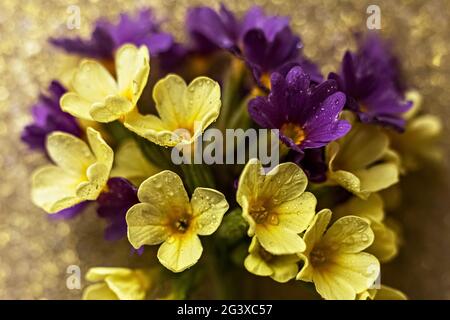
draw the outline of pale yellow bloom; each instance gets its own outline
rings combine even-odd
[[[209,235],[215,232],[219,226],[225,213],[228,209],[228,204],[223,194],[215,190],[206,188],[196,188],[190,201],[179,176],[173,172],[165,170],[145,180],[140,186],[138,192],[138,198],[142,203],[136,204],[128,210],[126,217],[128,228],[128,238],[133,247],[137,249],[143,245],[154,245],[161,244],[158,251],[158,259],[165,267],[174,272],[180,272],[192,266],[200,259],[203,249],[199,237]]]
[[[396,289],[389,287],[390,286],[380,285],[382,286],[378,289],[370,289],[358,295],[357,299],[360,300],[368,300],[366,299],[375,300],[407,300],[407,299],[406,295],[402,292]]]
[[[366,198],[372,193],[386,188],[398,182],[399,171],[398,166],[399,160],[397,155],[389,147],[389,139],[382,129],[372,125],[354,123],[350,132],[345,136],[337,141],[331,142],[326,148],[326,156],[329,168],[327,176],[331,182],[338,184],[349,191],[362,198]]]
[[[123,142],[119,147],[115,154],[114,165],[111,174],[112,177],[122,177],[127,179],[137,186],[138,186],[147,178],[161,171],[158,167],[149,162],[142,153],[135,140],[130,139]]]
[[[86,60],[82,61],[77,71],[74,73],[71,84],[71,91],[62,96],[60,102],[62,110],[66,111],[76,117],[88,120],[94,120],[100,122],[110,122],[124,117],[134,109],[139,98],[147,82],[150,70],[149,59],[149,53],[146,46],[142,46],[138,48],[131,44],[125,44],[118,49],[115,55],[115,61],[117,80],[110,74],[104,66],[93,60]]]
[[[61,132],[54,132],[48,136],[46,145],[48,153],[55,165],[49,165],[39,169],[33,174],[32,183],[32,199],[35,204],[49,213],[54,213],[72,206],[86,200],[96,200],[98,196],[107,183],[112,165],[113,161],[113,151],[105,142],[99,133],[91,128],[87,128],[87,137],[89,146],[82,140],[72,135]]]
[[[124,124],[128,129],[145,138],[157,144],[164,146],[175,146],[178,144],[190,144],[213,122],[218,118],[220,111],[221,103],[220,96],[221,96],[219,84],[211,79],[206,77],[196,77],[188,86],[179,75],[171,74],[157,82],[153,89],[153,97],[159,117],[152,115],[141,115],[136,111],[131,113],[126,119]]]
[[[298,271],[298,267],[297,262],[299,261],[299,257],[295,254],[289,255],[273,255],[265,250],[259,243],[256,237],[253,237],[249,249],[249,254],[244,261],[244,265],[247,270],[252,273],[259,276],[269,276],[274,280],[278,282],[283,283],[295,278]]]
[[[428,162],[435,163],[439,163],[443,158],[442,150],[438,143],[442,133],[442,121],[436,116],[427,114],[421,115],[417,115],[420,109],[422,98],[417,92],[408,92],[407,99],[413,101],[413,107],[410,112],[406,114],[405,118],[407,122],[404,133],[390,131],[389,133],[392,143],[392,148],[401,156],[401,167],[402,173],[419,169],[423,164]]]
[[[151,270],[119,268],[98,267],[94,268],[91,268],[86,275],[86,280],[95,283],[85,288],[82,299],[85,300],[141,300],[145,299],[153,283],[154,272]]]
[[[374,241],[370,247],[366,249],[366,251],[373,254],[382,262],[387,262],[393,259],[398,254],[399,239],[395,231],[388,226],[384,220],[384,206],[382,198],[378,194],[374,193],[366,200],[356,197],[354,197],[334,209],[334,218],[337,218],[349,215],[357,216],[370,220],[370,226],[374,234]]]
[[[318,293],[325,299],[351,300],[356,299],[356,295],[369,289],[380,273],[379,261],[372,255],[362,251],[372,244],[374,237],[369,224],[366,220],[355,216],[347,216],[339,219],[327,230],[331,217],[331,210],[325,209],[318,213],[305,233],[304,238],[307,248],[300,256],[304,264],[296,279],[315,283],[314,284]]]
[[[315,213],[316,199],[313,194],[305,191],[308,181],[303,171],[295,163],[282,163],[266,174],[259,160],[252,159],[246,165],[239,179],[237,194],[237,201],[243,210],[242,214],[249,224],[248,236],[255,236],[265,250],[276,255],[301,253],[305,248],[305,243],[299,234],[307,228]]]

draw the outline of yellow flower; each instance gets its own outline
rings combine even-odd
[[[138,198],[142,203],[136,204],[128,210],[126,217],[128,228],[128,238],[133,247],[137,249],[143,245],[156,245],[162,243],[158,251],[158,258],[162,265],[174,272],[180,272],[194,265],[200,258],[203,250],[202,245],[198,236],[210,235],[217,230],[225,213],[228,209],[228,204],[223,194],[215,190],[206,188],[196,188],[190,201],[179,176],[171,171],[165,170],[145,180],[140,186],[138,192]]]
[[[374,234],[374,241],[370,247],[366,251],[374,255],[382,262],[387,262],[393,259],[398,254],[399,239],[395,231],[388,226],[384,221],[384,206],[382,198],[377,194],[373,193],[366,201],[357,197],[353,197],[348,201],[338,206],[334,211],[335,218],[352,215],[367,219],[370,221],[370,226]]]
[[[150,70],[149,61],[149,53],[146,46],[141,46],[139,49],[131,44],[125,44],[116,51],[115,59],[117,82],[104,66],[97,62],[92,60],[86,60],[82,61],[78,69],[73,76],[71,85],[72,91],[65,94],[60,100],[61,108],[76,117],[88,120],[94,120],[100,122],[110,122],[124,117],[135,108],[137,102],[147,82]]]
[[[112,165],[113,159],[113,151],[105,142],[99,133],[91,128],[87,128],[87,137],[89,146],[82,140],[69,134],[61,132],[55,132],[49,135],[47,139],[47,150],[50,157],[55,164],[38,169],[33,175],[32,182],[32,199],[35,204],[49,213],[53,213],[68,208],[85,200],[95,200],[106,185]]]
[[[407,300],[407,298],[405,294],[398,290],[390,287],[389,286],[381,285],[382,286],[378,289],[370,289],[358,295],[357,298],[359,300],[368,300],[366,299],[375,300]]]
[[[249,248],[249,254],[244,261],[244,265],[247,270],[252,273],[259,276],[269,276],[276,281],[282,283],[286,282],[296,277],[298,270],[297,262],[299,261],[299,257],[295,254],[289,255],[273,255],[265,250],[259,243],[256,237],[253,238]]]
[[[362,198],[366,198],[372,193],[386,188],[398,182],[398,157],[393,151],[389,149],[389,140],[387,135],[381,131],[382,129],[372,125],[367,125],[354,123],[350,132],[344,137],[337,141],[332,142],[327,146],[326,151],[327,160],[329,168],[328,173],[328,177],[330,181],[338,184],[349,191]]]
[[[124,268],[95,267],[97,268],[91,268],[86,275],[86,280],[92,282],[98,282],[85,288],[82,299],[85,300],[142,300],[146,298],[148,291],[151,287],[152,284],[153,270],[135,270]]]
[[[356,295],[369,289],[379,275],[380,269],[378,260],[372,255],[362,251],[372,244],[374,236],[367,221],[355,216],[347,216],[339,219],[326,231],[331,218],[331,211],[325,208],[315,216],[314,220],[305,233],[304,238],[307,248],[300,256],[304,264],[296,279],[314,283],[318,293],[325,299],[351,300],[355,299]]]
[[[220,112],[221,103],[220,96],[220,87],[218,83],[206,77],[197,77],[187,86],[182,78],[174,74],[170,74],[157,82],[153,89],[153,98],[155,102],[157,111],[160,117],[153,115],[142,115],[137,112],[132,112],[126,119],[124,124],[128,129],[145,138],[153,142],[162,146],[174,146],[181,143],[186,144],[192,143],[210,124],[216,120]]]
[[[265,250],[275,255],[294,254],[305,250],[305,244],[299,234],[307,228],[315,213],[316,199],[313,194],[305,191],[308,182],[305,174],[295,163],[282,163],[265,175],[260,160],[252,159],[246,165],[240,177],[237,193],[237,201],[243,210],[242,214],[249,224],[248,236],[255,236]]]
[[[114,166],[111,173],[111,177],[122,177],[127,179],[137,186],[138,186],[147,178],[161,171],[160,169],[148,161],[142,153],[138,145],[132,138],[123,142],[119,147],[115,154]]]
[[[405,116],[407,122],[404,133],[390,131],[389,133],[392,143],[392,148],[398,152],[401,158],[401,167],[402,173],[419,169],[424,162],[437,162],[442,161],[443,155],[442,151],[438,143],[437,143],[442,133],[442,124],[440,119],[433,115],[416,115],[420,109],[421,99],[420,95],[416,92],[408,92],[407,99],[413,101],[413,106],[412,111]]]

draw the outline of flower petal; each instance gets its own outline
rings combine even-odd
[[[308,226],[313,218],[315,213],[315,209],[317,202],[315,197],[312,193],[306,192],[299,197],[287,202],[283,202],[283,203],[275,208],[279,222],[279,225],[296,233],[300,233],[304,231]]]
[[[131,207],[126,214],[126,220],[128,228],[128,237],[129,241],[134,248],[137,249],[144,245],[155,245],[161,243],[167,239],[170,234],[168,226],[169,221],[167,213],[158,209],[156,206],[148,203],[140,203]]]
[[[337,220],[327,231],[321,241],[321,245],[334,250],[338,250],[339,252],[352,253],[356,253],[362,251],[371,245],[374,239],[374,235],[367,220],[361,218],[356,216],[346,216]]]
[[[361,182],[361,192],[369,193],[379,191],[393,185],[399,181],[399,173],[398,166],[394,163],[381,163],[383,164],[376,165],[368,169],[355,172],[355,174]]]
[[[301,237],[297,234],[288,229],[283,228],[277,225],[264,224],[257,224],[255,227],[255,235],[262,246],[265,250],[271,253],[276,255],[289,254],[293,254],[302,252],[306,249],[305,243]]]
[[[76,196],[76,188],[80,181],[80,177],[69,173],[60,167],[52,166],[49,166],[38,169],[33,175],[32,182],[32,199],[33,203],[44,210],[49,213],[54,213],[73,206],[83,201],[83,200]]]
[[[215,190],[206,188],[196,188],[191,199],[191,205],[197,228],[196,233],[200,235],[210,235],[217,230],[222,220],[223,216],[229,208],[229,206],[223,194]]]
[[[197,263],[201,256],[203,249],[199,237],[193,233],[188,233],[186,234],[173,236],[166,240],[160,247],[157,255],[160,263],[173,272],[181,272]]]
[[[315,216],[309,227],[307,229],[303,238],[306,244],[307,248],[305,254],[310,252],[314,247],[321,239],[331,219],[332,212],[328,209],[324,209],[319,212]]]
[[[93,104],[90,110],[90,114],[92,118],[96,121],[106,123],[114,121],[118,119],[132,110],[135,106],[129,100],[121,96],[114,95],[105,97],[104,101]]]
[[[85,99],[73,92],[68,92],[61,97],[60,102],[61,108],[63,111],[68,113],[75,117],[80,118],[86,120],[93,120],[90,114],[90,110],[92,105],[92,102]]]
[[[82,300],[117,300],[119,299],[115,293],[110,289],[106,283],[100,283],[96,284],[90,285],[85,288],[83,293]]]
[[[78,138],[70,134],[62,132],[54,132],[47,137],[47,150],[50,157],[55,163],[56,165],[69,172],[83,176],[88,167],[95,162],[95,158],[91,151],[85,142]]]
[[[138,191],[138,197],[141,202],[150,203],[162,212],[168,213],[177,210],[185,210],[189,205],[189,199],[182,182],[181,178],[175,173],[169,170],[165,170],[149,178],[142,183]]]
[[[108,267],[95,267],[89,269],[85,277],[87,281],[92,282],[96,282],[105,280],[106,277],[112,275],[123,276],[127,276],[131,274],[132,274],[132,270],[126,268]]]

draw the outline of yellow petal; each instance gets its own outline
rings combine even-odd
[[[174,211],[183,211],[190,206],[189,199],[182,182],[181,178],[175,173],[169,170],[165,170],[149,178],[142,183],[138,191],[138,197],[141,202],[150,203],[162,212],[167,213]]]
[[[104,67],[96,61],[90,60],[84,60],[80,65],[72,80],[72,86],[75,93],[80,97],[92,103],[101,102],[106,97],[115,94],[117,91],[117,86],[114,79]]]
[[[337,220],[327,231],[321,241],[321,245],[329,248],[333,248],[333,251],[337,250],[341,252],[350,253],[356,253],[365,249],[371,245],[374,239],[374,235],[367,220],[361,218],[356,216],[346,216]]]
[[[354,172],[359,179],[361,183],[361,193],[367,193],[375,192],[389,187],[399,181],[399,173],[398,166],[393,163],[384,163],[373,166],[368,169]]]
[[[315,213],[315,209],[317,202],[315,197],[312,193],[306,192],[298,197],[290,201],[284,202],[275,208],[279,222],[279,226],[283,227],[292,231],[296,233],[300,233],[304,231],[309,225],[313,218]]]
[[[146,289],[145,284],[135,273],[125,276],[113,275],[106,277],[105,281],[108,286],[117,296],[121,300],[141,300],[145,299],[146,295]]]
[[[305,234],[303,238],[306,244],[307,248],[306,254],[307,252],[308,254],[321,239],[331,219],[332,212],[328,209],[324,209],[320,211],[320,212],[316,214],[307,230],[306,230]]]
[[[150,203],[140,203],[131,207],[126,214],[126,220],[128,228],[128,238],[133,247],[137,249],[143,245],[153,245],[161,243],[167,239],[170,234],[170,231],[168,227],[169,222],[167,212],[161,211],[157,207]]]
[[[340,287],[345,283],[353,289],[353,296],[341,297],[337,299],[355,299],[356,294],[363,292],[370,288],[374,283],[378,277],[380,272],[380,266],[378,260],[371,254],[360,252],[361,253],[340,254],[336,254],[331,257],[328,257],[329,260],[324,268],[320,270],[321,275],[326,275],[329,280],[329,284],[337,297]],[[314,280],[317,286],[315,278]]]
[[[361,198],[366,199],[370,194],[366,192],[361,192],[361,181],[357,176],[350,172],[342,170],[333,171],[328,174],[329,178],[350,192],[361,197]]]
[[[200,235],[211,235],[219,227],[223,217],[229,207],[224,195],[216,190],[205,188],[196,188],[192,196],[191,203],[192,209],[196,224],[196,233]]]
[[[381,288],[376,291],[376,294],[374,300],[407,300],[407,296],[402,292],[398,290],[382,284]]]
[[[298,272],[298,268],[297,264],[298,258],[296,255],[288,255],[284,256],[274,257],[274,261],[271,265],[273,272],[271,278],[276,281],[282,283],[288,282],[290,280],[295,278]]]
[[[129,139],[121,144],[115,154],[114,167],[111,173],[111,176],[125,178],[132,182],[134,185],[138,186],[147,178],[157,173],[161,170],[149,162],[142,153],[138,145],[133,139]]]
[[[110,171],[108,167],[102,163],[97,162],[92,165],[88,168],[86,173],[87,181],[82,182],[77,186],[76,193],[77,197],[86,200],[96,200],[100,193],[106,185],[109,175]]]
[[[157,256],[161,264],[173,272],[181,272],[197,263],[201,256],[203,249],[199,237],[193,233],[188,233],[186,234],[173,236],[167,239],[159,248]]]
[[[105,280],[106,277],[111,275],[124,276],[128,276],[133,273],[131,269],[124,268],[110,267],[95,267],[89,269],[85,277],[87,281],[93,282],[97,282]]]
[[[125,44],[117,50],[115,59],[118,84],[119,89],[129,100],[133,106],[136,104],[147,82],[150,70],[150,59],[148,50],[146,46],[141,46],[139,49],[135,46],[131,44]],[[127,96],[131,94],[131,96]]]
[[[268,224],[264,225],[258,223],[255,228],[255,235],[262,246],[265,250],[273,254],[277,255],[288,254],[292,254],[299,253],[304,251],[306,247],[304,242],[302,238],[297,234],[288,229],[275,225]]]
[[[335,218],[342,217],[348,215],[353,215],[369,219],[375,221],[381,222],[384,217],[384,207],[382,198],[378,194],[374,193],[369,196],[368,200],[364,200],[358,197],[353,197],[345,203],[340,205],[336,208],[333,211]]]
[[[104,164],[109,173],[111,169],[113,161],[114,156],[113,151],[104,140],[99,132],[92,128],[87,128],[87,136],[90,147],[98,163]]]
[[[181,138],[167,128],[165,123],[163,123],[161,119],[153,115],[140,115],[136,108],[126,115],[125,118],[124,126],[131,131],[144,138],[159,145],[165,146],[169,146],[173,147],[182,142]]]
[[[296,280],[300,280],[308,282],[312,282],[313,280],[314,273],[314,269],[310,262],[309,263],[309,258],[304,254],[302,253],[298,255],[301,261],[303,261],[303,264],[300,270],[296,276]]]
[[[72,172],[77,175],[83,176],[88,167],[95,162],[95,158],[91,151],[85,142],[78,138],[70,134],[62,132],[54,132],[48,136],[46,145],[49,155],[56,165],[69,172]]]
[[[106,283],[100,283],[96,284],[90,285],[89,286],[85,288],[83,294],[82,299],[85,300],[117,300],[119,299],[115,293],[110,289]]]
[[[319,270],[316,270],[313,275],[313,281],[315,285],[316,290],[324,299],[329,300],[354,300],[356,296],[355,291],[349,282],[341,278],[337,277],[332,273]]]
[[[114,121],[125,115],[132,110],[134,106],[131,101],[121,96],[116,95],[106,96],[102,102],[98,102],[93,104],[90,110],[90,115],[93,120],[100,122],[106,123]]]
[[[397,255],[399,242],[395,231],[386,226],[384,223],[373,221],[371,224],[371,228],[374,233],[374,241],[371,246],[366,251],[374,255],[383,263],[387,262],[391,260]]]
[[[80,181],[80,177],[55,166],[49,166],[38,169],[33,175],[32,182],[32,199],[33,203],[44,210],[49,213],[54,213],[72,206],[83,201],[83,200],[76,196],[76,189]]]
[[[92,102],[85,99],[73,92],[68,92],[61,97],[60,101],[61,109],[75,117],[87,120],[93,120],[90,114],[90,110],[92,105]]]

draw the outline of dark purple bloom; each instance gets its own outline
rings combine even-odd
[[[232,13],[222,4],[218,13],[209,7],[198,7],[192,8],[188,11],[186,21],[186,26],[195,47],[195,50],[201,53],[208,53],[217,49],[225,49],[234,52],[238,52],[239,50],[237,45],[239,40],[240,24]]]
[[[314,64],[301,55],[303,45],[299,37],[293,33],[290,27],[288,18],[279,16],[266,16],[261,8],[255,7],[249,10],[243,19],[239,20],[222,4],[219,13],[208,7],[197,7],[190,10],[187,17],[187,27],[195,48],[199,52],[209,52],[220,48],[231,52],[246,61],[259,84],[267,87],[266,80],[272,71],[283,72],[279,69],[298,65],[311,75],[311,79],[316,82],[320,82],[323,78],[318,69]]]
[[[97,200],[98,204],[97,212],[100,217],[105,219],[110,223],[105,230],[104,236],[106,240],[111,241],[120,239],[127,235],[127,226],[125,218],[127,212],[130,207],[139,202],[137,195],[137,189],[127,180],[123,178],[115,177],[109,179],[107,183],[108,190],[100,194]]]
[[[50,219],[59,220],[64,220],[71,219],[77,216],[85,209],[90,202],[91,201],[84,201],[71,207],[66,209],[64,209],[54,214],[48,215]]]
[[[345,53],[342,63],[340,74],[330,74],[328,78],[336,80],[340,91],[346,92],[347,100],[346,107],[351,110],[357,113],[361,121],[367,123],[376,123],[392,127],[400,131],[404,128],[405,121],[402,117],[402,113],[406,112],[412,106],[412,102],[405,102],[403,94],[402,85],[400,80],[397,61],[391,53],[388,46],[378,35],[373,33],[368,35],[365,39],[360,40],[358,52],[354,53],[349,51]]]
[[[119,22],[115,24],[100,18],[96,24],[94,30],[90,39],[84,40],[79,37],[75,38],[51,38],[50,42],[54,45],[61,48],[70,53],[101,59],[111,59],[115,49],[126,43],[132,43],[138,46],[143,45],[147,46],[152,57],[159,57],[163,58],[164,54],[168,54],[174,57],[174,49],[179,55],[180,51],[179,45],[175,43],[173,36],[160,30],[160,21],[157,20],[150,9],[146,9],[138,12],[136,16],[132,17],[127,14],[121,14]],[[176,45],[176,50],[172,47]]]
[[[60,97],[67,91],[58,81],[52,81],[48,89],[48,93],[40,95],[37,103],[32,106],[32,114],[34,122],[26,126],[22,132],[21,137],[22,141],[26,143],[31,149],[39,149],[45,151],[46,136],[55,131],[61,131],[69,133],[76,136],[81,136],[82,132],[78,123],[75,118],[61,110],[59,103]]]
[[[318,148],[314,149],[308,149],[304,150],[304,154],[293,152],[289,153],[287,160],[295,163],[301,167],[307,176],[309,181],[317,183],[325,182],[327,177],[326,178],[326,173],[328,168],[327,164],[325,160],[325,148]]]
[[[271,80],[271,91],[268,97],[256,97],[249,102],[249,113],[253,120],[263,128],[279,129],[280,140],[292,150],[301,153],[306,149],[319,148],[345,135],[352,128],[347,121],[339,120],[339,115],[345,103],[345,95],[341,92],[337,92],[336,84],[332,79],[317,85],[312,85],[309,76],[298,66],[291,69],[285,77],[279,73],[272,73]]]

